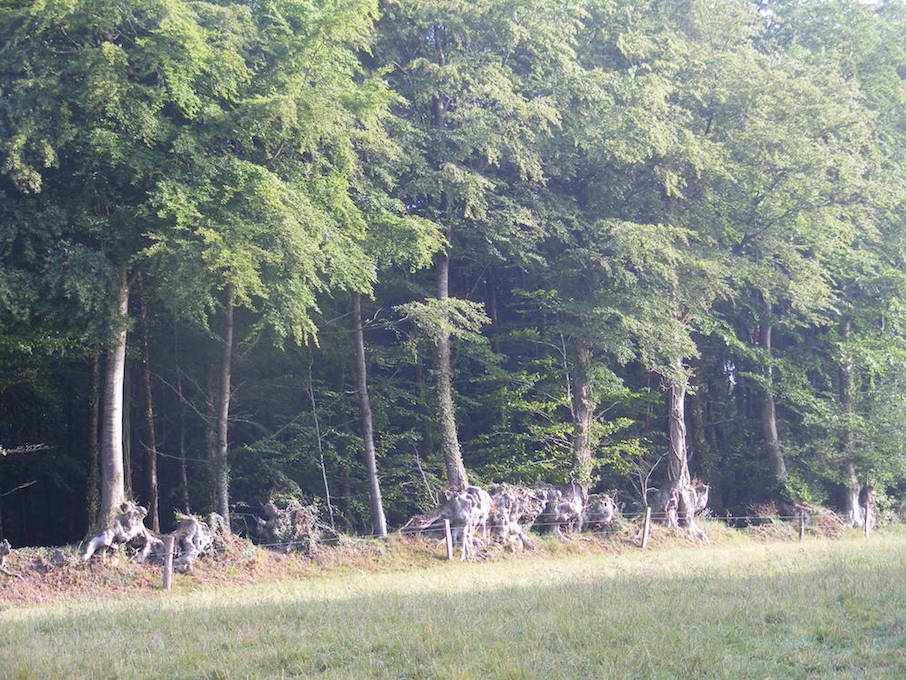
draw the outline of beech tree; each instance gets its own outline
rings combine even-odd
[[[152,257],[157,287],[166,289],[168,302],[200,319],[217,305],[223,309],[222,353],[218,380],[217,447],[213,460],[219,512],[228,520],[228,428],[234,305],[261,306],[264,320],[281,335],[303,340],[315,331],[309,315],[317,291],[332,285],[368,287],[374,272],[355,244],[365,230],[349,191],[348,168],[355,160],[352,137],[375,127],[375,112],[387,105],[380,82],[362,78],[353,52],[365,43],[375,7],[369,1],[315,10],[290,1],[266,7],[162,0],[151,4],[123,2],[106,12],[96,12],[92,2],[30,4],[3,10],[4,33],[13,36],[3,51],[10,74],[5,172],[22,194],[41,192],[43,200],[67,205],[65,237],[104,253],[112,273],[111,337],[107,356],[103,411],[101,518],[107,518],[124,499],[122,440],[122,392],[130,288],[137,260]],[[72,195],[73,182],[85,182],[77,196]]]
[[[903,460],[897,447],[888,448],[889,437],[868,445],[867,429],[887,398],[877,392],[879,384],[887,384],[892,394],[897,392],[897,370],[890,371],[902,349],[890,326],[896,327],[902,293],[897,283],[902,273],[902,222],[904,194],[900,171],[904,158],[903,115],[904,93],[902,75],[906,55],[901,38],[906,21],[902,3],[869,4],[834,2],[808,8],[780,0],[766,3],[767,34],[760,48],[771,55],[793,53],[810,68],[812,82],[831,81],[814,104],[820,112],[838,111],[837,121],[821,116],[849,138],[830,165],[833,169],[826,180],[834,194],[818,212],[819,216],[833,210],[829,229],[813,222],[809,234],[835,231],[848,235],[847,247],[823,248],[822,258],[834,305],[814,349],[820,354],[790,357],[793,365],[809,364],[821,379],[811,381],[820,398],[815,400],[800,392],[797,401],[806,421],[817,428],[812,432],[833,455],[829,456],[827,476],[842,485],[842,507],[851,524],[861,526],[863,520],[859,497],[863,487],[880,483]],[[843,137],[840,132],[821,138],[825,146]],[[841,93],[849,96],[849,111],[840,106]],[[857,190],[841,190],[846,181]],[[813,73],[829,74],[819,80]],[[817,459],[827,457],[810,451]]]
[[[169,150],[178,121],[191,119],[197,110],[199,93],[226,74],[235,60],[227,46],[205,43],[200,34],[199,20],[184,3],[164,1],[148,3],[119,3],[101,8],[94,2],[12,3],[0,10],[0,29],[6,38],[0,56],[4,78],[4,143],[2,168],[22,206],[38,219],[49,210],[55,211],[60,242],[71,251],[97,253],[109,279],[105,370],[102,406],[100,524],[104,523],[125,499],[122,430],[123,379],[128,328],[129,298],[136,260],[148,242],[146,233],[160,225],[149,198],[152,190],[170,163]]]
[[[377,48],[383,62],[393,67],[389,74],[392,85],[406,100],[398,112],[411,125],[411,134],[404,145],[411,157],[408,170],[400,180],[398,194],[414,213],[443,225],[447,246],[435,258],[436,294],[430,310],[437,316],[432,337],[436,350],[438,417],[448,483],[457,489],[469,483],[459,444],[452,388],[450,318],[456,309],[470,317],[467,304],[450,295],[450,263],[458,242],[469,237],[494,242],[503,230],[513,233],[520,228],[519,207],[494,195],[496,188],[506,186],[499,177],[508,169],[525,179],[540,180],[543,174],[538,140],[559,121],[560,115],[544,77],[569,60],[580,9],[564,2],[532,2],[526,3],[396,0],[384,3]]]
[[[902,2],[641,0],[346,0],[342,1],[14,0],[0,4],[0,439],[0,531],[14,543],[71,542],[84,533],[86,499],[93,522],[103,522],[133,486],[142,505],[156,497],[162,527],[175,507],[218,510],[241,532],[247,516],[278,495],[325,507],[332,523],[358,533],[376,533],[436,506],[443,485],[575,482],[589,492],[618,493],[628,513],[650,505],[669,522],[703,538],[693,516],[707,500],[716,513],[749,514],[763,504],[803,501],[837,508],[853,526],[864,521],[861,504],[874,493],[883,517],[892,517],[906,488],[904,341],[904,16]],[[31,444],[43,444],[40,455],[6,455]],[[150,425],[133,427],[137,407]]]
[[[236,330],[235,309],[251,312],[249,333],[271,332],[277,341],[309,342],[318,332],[313,318],[319,294],[338,289],[368,292],[374,277],[374,263],[364,247],[369,226],[363,202],[359,154],[386,143],[382,121],[392,97],[378,77],[366,73],[354,54],[367,46],[376,8],[368,0],[313,8],[294,2],[271,3],[267,11],[239,12],[233,40],[245,58],[231,87],[232,97],[205,108],[205,125],[180,147],[181,171],[161,181],[151,199],[168,230],[149,234],[153,244],[145,253],[153,259],[159,285],[178,294],[167,296],[173,308],[203,327],[215,327],[212,318],[219,308],[221,319],[215,447],[211,455],[218,513],[229,518],[229,423],[232,361]]]

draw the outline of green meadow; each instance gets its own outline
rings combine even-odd
[[[345,573],[267,585],[3,610],[0,614],[0,675],[6,678],[406,678],[547,678],[906,678],[906,533],[879,532],[869,540],[854,536],[838,541],[760,544],[744,539],[704,547],[686,546],[613,555],[561,556],[470,564],[441,562],[437,567],[375,574]]]

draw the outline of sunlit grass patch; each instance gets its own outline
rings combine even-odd
[[[469,564],[443,563],[434,568],[371,574],[335,574],[299,581],[117,601],[83,602],[3,612],[0,657],[5,678],[106,677],[540,678],[627,678],[906,677],[906,535],[879,534],[871,539],[774,544],[731,542],[715,546]]]

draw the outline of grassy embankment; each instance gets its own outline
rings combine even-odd
[[[0,675],[6,678],[93,677],[239,678],[250,677],[395,678],[906,678],[906,533],[890,531],[865,539],[762,544],[740,539],[711,546],[470,564],[445,563],[435,568],[372,574],[335,574],[292,582],[111,601],[76,602],[0,611]]]

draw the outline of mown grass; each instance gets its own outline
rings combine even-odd
[[[425,570],[323,576],[301,581],[126,600],[71,603],[0,611],[0,675],[6,678],[94,677],[115,678],[243,678],[248,677],[409,678],[906,678],[906,533],[878,533],[870,539],[764,544],[738,540],[707,547],[680,547],[656,551],[472,564],[449,563]]]

